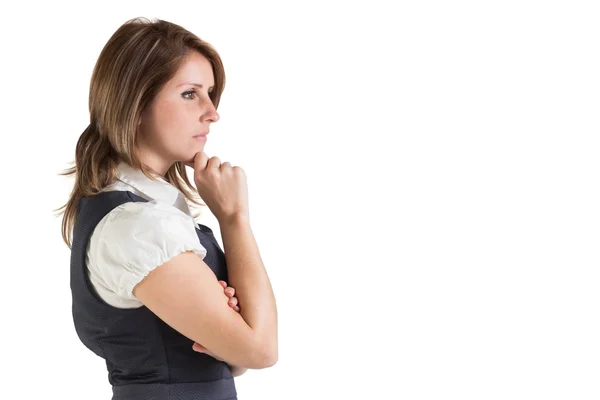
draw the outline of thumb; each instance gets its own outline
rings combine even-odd
[[[193,159],[190,161],[183,161],[183,164],[192,168],[194,168],[194,164]]]
[[[193,346],[192,345],[194,351],[206,353],[207,351],[207,349],[205,347],[198,343],[194,343]]]
[[[195,169],[195,160],[198,153],[197,153],[189,159],[182,161],[184,165],[191,167],[193,169]]]
[[[197,352],[204,353],[216,359],[216,360],[223,361],[225,361],[218,357],[207,349],[207,348],[196,342],[193,345],[193,350]]]

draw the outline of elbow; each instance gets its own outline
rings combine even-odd
[[[277,363],[278,359],[278,350],[276,347],[273,351],[272,349],[271,352],[264,357],[263,364],[263,368],[268,368],[273,366]]]
[[[273,366],[277,363],[278,359],[278,355],[277,352],[276,352],[264,356],[260,359],[257,365],[257,369],[264,369],[269,368]]]
[[[261,349],[263,351],[258,352],[256,359],[255,357],[254,365],[249,368],[256,369],[264,369],[269,368],[273,366],[277,363],[278,359],[278,350],[277,346],[269,346],[271,347]]]

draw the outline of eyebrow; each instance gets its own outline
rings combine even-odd
[[[187,82],[185,82],[178,85],[177,86],[177,87],[181,86],[185,84],[189,84],[197,87],[201,89],[204,87],[202,84]],[[209,89],[210,89],[214,88],[214,84],[213,86],[209,87]]]

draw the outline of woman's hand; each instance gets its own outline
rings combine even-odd
[[[249,219],[249,212],[247,178],[243,169],[238,166],[233,166],[228,162],[222,162],[217,156],[209,158],[203,151],[195,154],[193,159],[184,162],[184,165],[194,168],[194,181],[199,195],[219,222],[221,224],[230,219],[238,217]]]
[[[231,297],[228,302],[228,305],[236,311],[239,312],[240,308],[238,304],[238,300],[235,296],[234,298],[235,290],[233,287],[228,287],[225,281],[220,280],[219,283],[224,287],[224,291],[227,297]],[[192,347],[194,351],[205,353],[220,361],[224,361],[217,357],[200,344],[195,342]]]

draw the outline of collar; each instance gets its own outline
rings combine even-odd
[[[134,168],[124,161],[121,161],[118,166],[118,175],[117,179],[124,184],[135,189],[134,192],[147,200],[165,203],[175,207],[189,216],[194,222],[195,226],[199,228],[198,223],[194,220],[189,207],[182,192],[159,175],[156,176],[157,181],[154,181],[145,176],[141,170]]]

